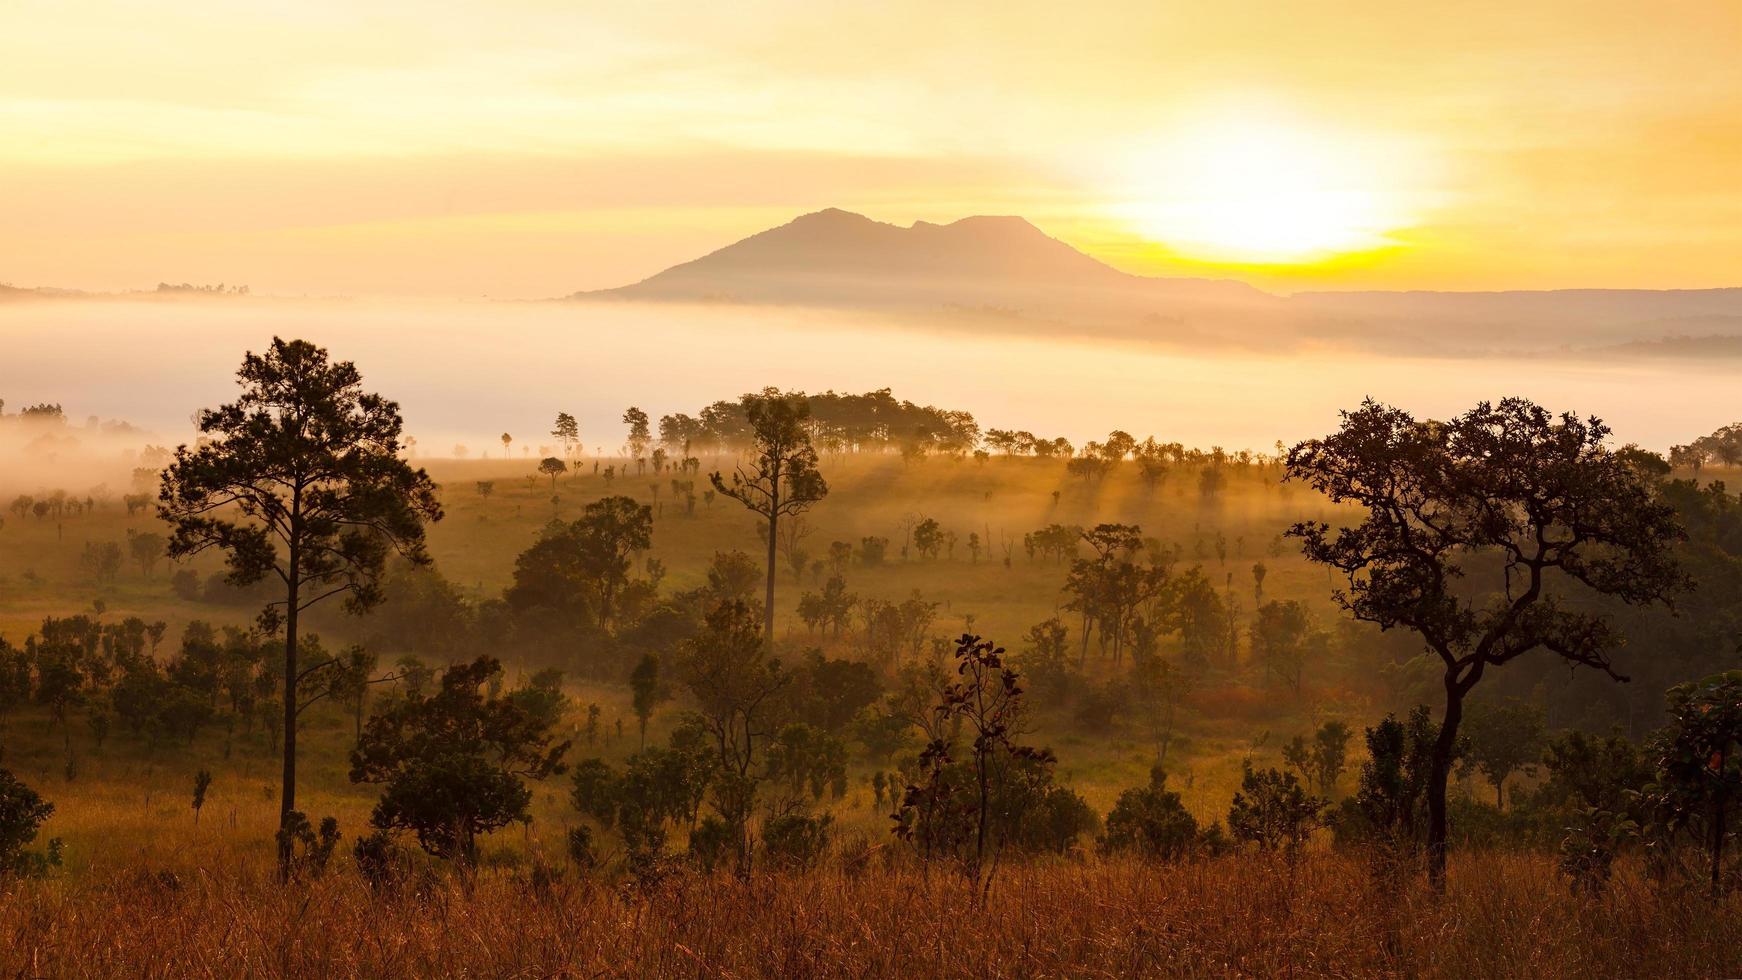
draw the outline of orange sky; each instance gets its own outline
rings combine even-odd
[[[626,282],[806,211],[836,205],[900,223],[1013,212],[1132,272],[1236,275],[1277,290],[1335,287],[1479,288],[1590,285],[1685,287],[1742,284],[1742,3],[1260,3],[998,4],[746,2],[729,5],[297,0],[116,2],[9,0],[0,22],[0,281],[107,289],[148,286],[162,279],[239,283],[270,293],[541,296]]]

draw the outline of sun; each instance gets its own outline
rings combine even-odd
[[[1294,124],[1258,119],[1216,121],[1193,126],[1134,155],[1129,177],[1130,197],[1113,210],[1140,234],[1179,255],[1203,261],[1242,264],[1303,264],[1394,245],[1388,234],[1408,223],[1398,194],[1382,189],[1387,175],[1383,155]]]

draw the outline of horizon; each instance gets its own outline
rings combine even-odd
[[[1458,291],[1581,288],[1697,289],[1739,286],[1742,138],[1728,122],[1742,113],[1742,76],[1730,42],[1742,28],[1742,10],[1711,3],[1641,14],[1630,4],[1557,4],[1434,12],[1359,1],[1331,11],[1210,4],[1093,6],[1061,18],[1037,9],[812,13],[801,5],[769,1],[746,17],[593,9],[538,2],[457,6],[432,19],[413,4],[240,10],[214,1],[149,11],[116,2],[25,3],[0,45],[0,116],[15,137],[0,148],[0,207],[22,234],[0,242],[0,275],[15,285],[114,291],[173,281],[247,283],[265,294],[536,299],[623,285],[804,213],[834,206],[898,224],[1015,213],[1094,258],[1134,275],[1233,278],[1275,293],[1359,288]]]
[[[1132,271],[1085,251],[1020,214],[967,214],[935,221],[917,217],[907,222],[880,219],[858,211],[831,206],[798,214],[785,221],[704,250],[624,282],[545,296],[495,296],[486,294],[474,297],[363,292],[314,295],[293,288],[276,292],[255,291],[246,281],[216,284],[162,276],[152,282],[109,288],[89,288],[80,284],[0,282],[16,289],[39,292],[47,296],[66,294],[103,298],[150,294],[166,287],[214,288],[225,285],[249,290],[241,295],[257,299],[342,300],[355,299],[396,300],[480,300],[494,302],[558,302],[588,293],[607,293],[637,284],[770,231],[778,230],[803,219],[835,212],[903,230],[913,230],[922,226],[945,227],[986,219],[1014,219],[1111,269],[1144,280],[1196,279],[1243,284],[1274,298],[1283,299],[1312,294],[1347,294],[1367,292],[1406,294],[1480,294],[1564,292],[1709,292],[1742,289],[1742,277],[1732,284],[1658,287],[1635,286],[1624,283],[1480,289],[1387,286],[1340,288],[1334,285],[1283,288],[1261,285],[1262,277],[1249,277],[1234,273],[1220,274],[1214,269],[1200,272]]]

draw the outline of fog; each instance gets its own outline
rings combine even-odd
[[[1369,395],[1429,415],[1447,415],[1483,398],[1522,394],[1553,408],[1603,416],[1621,439],[1660,449],[1736,420],[1733,363],[1654,358],[1411,358],[1321,347],[1258,352],[1220,348],[1210,351],[1070,337],[1005,336],[989,341],[984,328],[792,309],[592,304],[402,304],[257,299],[46,301],[0,305],[0,394],[11,413],[32,402],[59,402],[77,430],[89,416],[127,421],[150,433],[120,437],[125,444],[189,439],[191,413],[231,397],[242,352],[261,349],[274,334],[307,338],[358,364],[369,388],[399,400],[422,455],[448,455],[456,445],[501,454],[500,433],[515,435],[514,453],[549,442],[550,420],[559,409],[577,415],[588,451],[617,450],[624,406],[638,405],[656,417],[764,386],[862,391],[889,386],[897,397],[972,411],[983,425],[1064,435],[1080,443],[1116,427],[1195,445],[1259,449],[1330,430],[1342,409]],[[0,463],[20,464],[16,445]]]

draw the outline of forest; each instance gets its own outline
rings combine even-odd
[[[0,405],[0,972],[22,975],[181,973],[1188,975],[1735,975],[1742,958],[1742,498],[1742,422],[1659,449],[1617,443],[1605,421],[1512,395],[1434,420],[1370,399],[1323,420],[1320,437],[1259,448],[1190,447],[1141,418],[1113,418],[1097,440],[981,426],[969,407],[916,405],[887,388],[861,394],[763,389],[665,415],[629,406],[610,430],[588,431],[555,399],[547,430],[439,449],[417,443],[390,391],[378,392],[340,350],[280,338],[242,358],[230,399],[201,409],[188,439],[173,445],[123,422],[73,422],[71,404]]]

